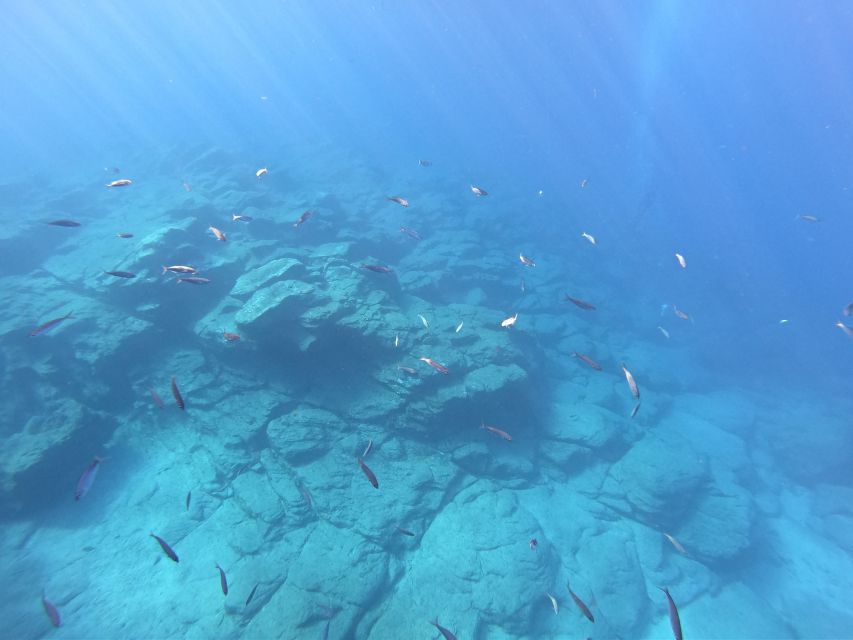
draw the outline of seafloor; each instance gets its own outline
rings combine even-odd
[[[529,207],[529,197],[494,193],[480,198],[440,164],[383,172],[351,154],[330,147],[298,150],[260,179],[254,173],[267,162],[220,150],[175,150],[122,167],[119,176],[96,169],[2,185],[11,224],[4,227],[0,353],[4,388],[0,558],[2,635],[23,638],[437,638],[433,618],[462,638],[672,638],[663,585],[673,594],[687,638],[843,637],[853,635],[853,498],[851,488],[836,486],[851,444],[843,417],[788,389],[772,395],[747,392],[692,365],[687,323],[665,340],[654,316],[641,328],[606,303],[619,297],[618,261],[597,259],[608,248],[587,243],[571,225],[564,238],[542,239],[543,228],[506,222]],[[90,492],[75,502],[77,478],[96,455],[105,457]],[[209,284],[177,283],[162,265],[193,264]],[[624,361],[643,393],[638,414],[621,370]],[[72,311],[73,317],[43,335],[29,337],[34,326]],[[42,608],[42,591],[59,609],[63,625],[55,630]],[[563,301],[568,281],[574,294],[599,305],[591,312]],[[176,565],[162,553],[150,532],[167,540],[181,559]],[[566,584],[592,609],[594,624],[572,603]],[[185,412],[175,407],[169,387],[173,375],[186,401]],[[373,441],[364,462],[379,479],[375,490],[356,461]],[[80,220],[78,229],[44,225],[55,217]],[[130,188],[104,189],[103,183],[118,177],[134,179]],[[586,353],[604,368],[596,372],[570,353]],[[449,367],[445,376],[418,359],[423,355]],[[104,270],[135,271],[135,279],[110,278]],[[482,422],[510,433],[511,442],[480,427]],[[223,596],[216,564],[226,572],[230,592]],[[408,209],[384,199],[393,194],[410,199]],[[364,270],[363,264],[389,265],[391,274]],[[518,253],[534,256],[536,268],[520,264]],[[229,239],[217,243],[209,225],[222,229]],[[293,224],[306,209],[317,213],[298,227]],[[501,321],[517,313],[516,326],[502,329]],[[156,391],[167,406],[158,409],[148,389]],[[254,219],[232,223],[234,212]]]

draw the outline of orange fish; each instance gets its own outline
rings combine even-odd
[[[223,332],[223,336],[226,341],[231,342],[240,341],[242,337],[238,334],[229,332],[225,331],[227,332]]]
[[[448,374],[449,372],[448,368],[441,364],[435,361],[430,358],[424,357],[420,357],[419,360],[426,363],[440,373],[444,374]]]
[[[223,242],[227,241],[226,235],[220,230],[216,227],[210,226],[209,229],[214,235],[218,241],[222,241]]]

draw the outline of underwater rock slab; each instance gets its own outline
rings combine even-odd
[[[267,426],[267,433],[272,447],[279,451],[288,463],[295,466],[301,466],[311,463],[329,452],[329,441],[332,434],[337,435],[342,431],[343,423],[336,415],[326,410],[306,405],[300,405],[290,413],[271,420]]]
[[[276,335],[276,329],[286,326],[288,321],[310,304],[308,296],[314,291],[315,287],[307,283],[295,280],[277,281],[271,285],[255,291],[252,296],[235,315],[235,322],[244,329],[248,329],[260,333],[270,329]],[[293,309],[291,304],[286,304],[298,299],[302,303],[297,309]]]
[[[229,295],[237,297],[242,297],[254,294],[258,290],[275,280],[279,280],[286,277],[290,278],[299,273],[304,273],[305,267],[301,262],[293,258],[277,258],[263,265],[245,273],[238,278]]]
[[[701,493],[710,476],[707,459],[699,456],[688,440],[675,433],[649,432],[638,442],[612,467],[603,488],[602,501],[623,512],[627,512],[646,524],[674,528],[690,510]]]
[[[539,524],[532,515],[520,506],[515,493],[495,491],[490,481],[480,481],[464,490],[437,515],[424,535],[419,550],[410,560],[408,570],[403,575],[371,630],[372,637],[409,637],[418,634],[411,630],[423,629],[425,638],[434,633],[428,623],[437,616],[442,624],[461,638],[475,636],[478,624],[496,625],[509,634],[522,635],[527,632],[531,608],[541,606],[542,585],[552,585],[557,567],[545,554],[532,553],[527,544],[532,532],[539,530]]]

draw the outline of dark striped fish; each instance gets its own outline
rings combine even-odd
[[[405,528],[398,526],[396,530],[400,533],[407,536],[412,537],[413,537],[417,534]]]
[[[173,396],[177,405],[180,410],[185,410],[185,403],[176,382],[174,375],[171,379],[171,388]]]
[[[361,469],[371,484],[374,488],[378,489],[379,486],[377,478],[370,468],[363,462],[362,458],[358,458],[358,463]]]
[[[52,602],[46,598],[44,591],[43,590],[42,598],[42,602],[45,612],[49,618],[53,626],[57,628],[61,626],[61,618],[58,610]]]
[[[108,275],[121,278],[130,279],[135,278],[136,274],[131,272],[125,271],[104,271],[105,274]]]
[[[580,308],[586,310],[596,310],[596,307],[590,303],[570,296],[567,293],[565,296],[565,301],[570,302],[574,304]]]
[[[430,623],[437,628],[440,633],[441,633],[445,640],[457,640],[457,638],[452,632],[440,625],[437,618],[433,621],[430,621]]]
[[[210,279],[198,276],[191,276],[187,277],[176,278],[176,282],[180,283],[184,282],[196,285],[201,285],[210,283]]]
[[[32,330],[29,335],[30,337],[34,337],[38,335],[49,331],[57,326],[64,321],[72,317],[73,312],[69,312],[67,315],[50,320]]]
[[[256,583],[256,584],[251,591],[245,603],[245,606],[248,606],[252,600],[254,596],[259,585],[259,583]]]
[[[222,592],[226,597],[228,594],[228,587],[226,575],[224,571],[218,563],[216,563],[215,567],[219,570],[220,578],[220,584]]]
[[[683,640],[682,630],[678,611],[677,607],[668,590],[668,588],[664,587],[663,588],[659,587],[666,595],[668,601],[669,615],[671,627],[674,635],[675,640]]]
[[[150,532],[150,536],[154,538],[159,544],[164,553],[172,560],[177,563],[179,562],[179,558],[175,552],[167,542],[160,537]]]
[[[185,506],[187,511],[189,511],[190,506],[191,502],[191,489],[187,494],[185,502]]]
[[[78,481],[75,492],[75,500],[78,501],[87,494],[94,482],[99,466],[102,461],[100,457],[95,457],[93,461],[86,467]]]
[[[64,227],[78,227],[82,224],[74,220],[66,219],[60,219],[58,220],[51,221],[47,223],[48,225]]]
[[[567,588],[569,592],[571,597],[576,605],[581,611],[585,617],[594,623],[595,621],[594,617],[590,610],[587,606],[571,589],[569,584],[567,582]]]

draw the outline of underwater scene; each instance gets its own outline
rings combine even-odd
[[[368,639],[389,640],[853,638],[853,267],[853,4],[838,2],[348,1],[9,1],[0,28],[0,299],[1,451],[0,462],[0,637],[14,639]]]

